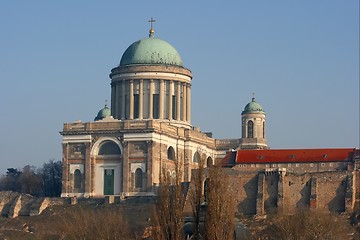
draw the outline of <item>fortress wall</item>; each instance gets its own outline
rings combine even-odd
[[[341,171],[310,173],[288,173],[282,175],[275,171],[271,172],[246,172],[237,172],[237,176],[233,177],[232,181],[237,181],[237,185],[238,213],[246,215],[263,214],[270,214],[279,212],[281,210],[285,213],[293,213],[298,209],[305,208],[322,211],[339,212],[344,212],[346,210],[346,201],[355,202],[355,199],[352,200],[350,195],[347,200],[346,195],[350,188],[355,190],[357,186],[346,186],[349,184],[348,177],[349,172]],[[259,183],[259,175],[264,176],[264,180]],[[354,206],[349,204],[348,208]],[[259,188],[259,184],[263,187]]]
[[[242,214],[249,215],[255,215],[256,213],[256,202],[258,189],[257,184],[258,180],[257,173],[254,173],[250,174],[241,174],[241,176],[237,179],[238,187],[238,197],[237,195],[238,202],[238,212]]]
[[[278,195],[278,188],[279,176],[277,172],[273,172],[269,173],[266,173],[265,176],[264,198],[264,209],[266,213],[276,213],[277,209]]]
[[[347,172],[330,172],[328,173],[320,173],[316,174],[317,180],[317,186],[318,190],[317,195],[317,209],[326,210],[333,212],[345,212],[345,200],[347,180]]]
[[[311,178],[310,174],[298,175],[289,174],[284,177],[284,212],[294,212],[296,208],[304,208],[309,207],[310,203],[311,185]]]

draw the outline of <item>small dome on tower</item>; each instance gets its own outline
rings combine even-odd
[[[261,105],[257,102],[256,102],[254,97],[253,97],[251,102],[249,102],[245,107],[243,112],[242,110],[242,114],[255,113],[262,113],[266,114],[265,113]]]
[[[105,105],[105,107],[99,111],[97,115],[94,120],[95,121],[101,120],[107,117],[111,116],[111,112],[110,107],[109,109],[107,105]]]

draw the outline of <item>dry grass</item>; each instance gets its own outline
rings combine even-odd
[[[273,220],[273,224],[268,228],[268,233],[273,239],[300,240],[324,239],[328,240],[347,239],[351,239],[350,232],[351,234],[351,228],[347,220],[341,216],[328,213],[323,213],[306,210],[303,209],[298,211],[293,215],[281,215],[275,216]]]
[[[62,232],[62,239],[73,239],[84,240],[99,239],[103,240],[118,239],[136,239],[133,233],[132,233],[126,220],[123,216],[121,209],[111,208],[101,208],[89,210],[89,209],[78,208],[73,211],[69,212],[62,216],[56,227]]]

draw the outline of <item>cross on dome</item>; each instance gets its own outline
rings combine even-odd
[[[154,37],[154,33],[153,24],[156,20],[155,19],[151,17],[150,20],[147,21],[150,22],[151,27],[149,31],[149,37]]]

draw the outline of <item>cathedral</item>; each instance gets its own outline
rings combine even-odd
[[[281,211],[291,212],[298,208],[322,209],[337,212],[351,212],[356,206],[360,206],[360,151],[354,148],[332,149],[269,149],[266,138],[266,114],[261,105],[253,97],[241,113],[241,139],[215,139],[209,132],[202,132],[191,124],[191,100],[192,72],[185,67],[178,51],[166,41],[155,37],[154,30],[151,25],[148,37],[132,43],[124,52],[118,66],[112,69],[109,76],[111,84],[111,107],[106,106],[100,110],[93,121],[65,123],[61,132],[62,138],[62,197],[102,198],[106,196],[130,197],[135,196],[154,196],[162,174],[175,177],[176,165],[181,169],[182,181],[192,186],[191,175],[203,163],[205,168],[219,162],[229,172],[232,188],[236,193],[237,214],[261,215]]]
[[[134,42],[125,50],[118,66],[112,69],[109,76],[111,80],[111,107],[105,105],[91,122],[81,122],[65,123],[61,132],[62,138],[62,160],[63,166],[62,197],[102,197],[106,195],[137,196],[153,196],[163,170],[172,177],[175,173],[175,162],[179,163],[183,173],[183,182],[189,182],[191,177],[191,170],[197,168],[200,161],[209,166],[220,160],[232,149],[266,149],[265,111],[253,98],[246,106],[242,114],[242,139],[213,139],[211,133],[204,133],[191,125],[191,98],[192,72],[185,67],[178,51],[166,41],[156,37],[152,25],[148,37]]]

